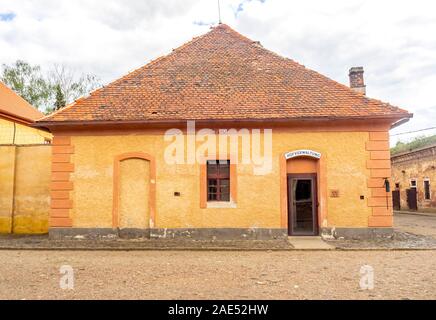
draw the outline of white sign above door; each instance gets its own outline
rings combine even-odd
[[[285,154],[285,156],[286,160],[298,157],[310,157],[318,159],[322,158],[321,157],[321,153],[313,151],[314,150],[295,150],[297,151],[292,151]]]

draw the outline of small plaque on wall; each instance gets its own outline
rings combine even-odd
[[[330,197],[333,198],[339,198],[340,195],[339,190],[335,189],[334,190],[330,190]]]

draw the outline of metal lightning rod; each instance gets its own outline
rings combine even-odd
[[[217,0],[218,4],[218,9],[219,23],[220,25],[222,23],[221,18],[221,11],[220,4],[220,0]]]

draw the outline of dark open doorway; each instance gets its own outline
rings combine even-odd
[[[316,182],[317,178],[316,174],[288,174],[288,235],[305,235],[309,236],[318,235],[317,203],[317,189]]]
[[[408,208],[411,210],[417,210],[417,189],[415,188],[409,188],[411,189],[406,189],[407,200]]]
[[[394,190],[393,192],[392,190],[393,207],[394,210],[401,210],[400,192],[400,190]]]

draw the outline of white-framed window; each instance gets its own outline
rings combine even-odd
[[[410,179],[410,188],[415,188],[416,190],[417,186],[417,179]]]
[[[424,179],[424,199],[427,200],[431,200],[431,196],[430,181],[429,179]]]

